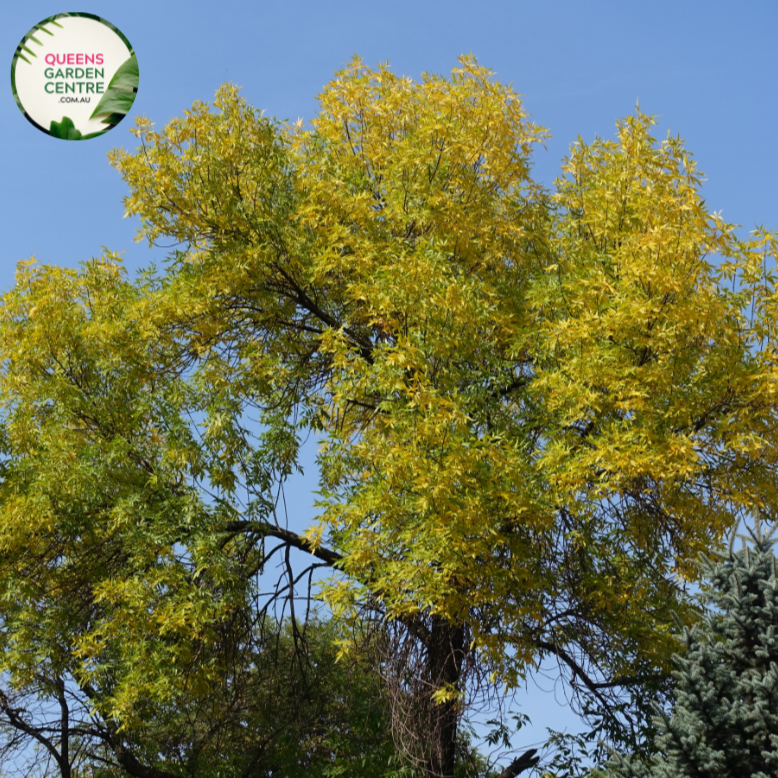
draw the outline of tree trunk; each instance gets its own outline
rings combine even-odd
[[[431,694],[437,690],[452,686],[458,691],[464,656],[464,629],[462,625],[453,625],[441,617],[433,616],[427,645],[428,667]],[[455,700],[439,704],[431,703],[429,711],[429,754],[425,772],[426,778],[453,778],[456,755],[456,741],[459,717],[458,709],[459,701]]]

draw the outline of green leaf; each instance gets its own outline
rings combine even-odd
[[[110,81],[108,89],[118,86],[124,86],[137,91],[139,84],[139,70],[136,56],[132,55],[118,69]]]
[[[102,119],[102,124],[114,125],[119,123],[123,119],[126,114],[123,112],[114,112]]]
[[[103,114],[119,114],[123,117],[130,109],[134,101],[135,93],[117,89],[115,92],[106,92],[94,112],[90,118],[94,118]]]
[[[60,123],[53,121],[51,123],[49,133],[54,137],[70,140],[79,140],[83,139],[82,133],[75,127],[73,121],[68,117],[63,117]]]
[[[65,16],[65,14],[61,14],[56,16],[50,17],[41,21],[36,27],[42,30],[42,25],[47,24],[52,24],[60,28],[60,29],[64,29],[63,26],[56,21],[57,16]]]
[[[104,123],[114,124],[121,120],[132,107],[139,82],[139,72],[136,56],[132,55],[121,65],[112,78],[105,93],[96,107],[90,118],[95,118],[102,115],[111,114]]]

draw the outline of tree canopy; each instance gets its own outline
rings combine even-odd
[[[515,686],[544,656],[556,656],[577,691],[602,713],[611,737],[627,737],[637,722],[618,701],[620,691],[639,696],[638,677],[656,691],[670,670],[672,611],[689,620],[694,609],[684,587],[698,575],[690,560],[744,516],[776,501],[775,235],[760,229],[746,240],[704,204],[699,173],[680,139],[654,140],[651,117],[638,111],[617,124],[617,140],[575,143],[552,190],[531,179],[531,153],[547,132],[530,121],[519,96],[469,56],[447,77],[426,74],[419,83],[353,61],[325,87],[310,127],[262,117],[229,86],[158,131],[147,118],[137,120],[138,151],[112,151],[111,161],[128,184],[127,215],[140,217],[142,238],[179,244],[164,267],[129,279],[112,253],[72,270],[23,263],[0,311],[2,466],[0,509],[1,668],[15,688],[67,674],[117,733],[138,733],[165,708],[224,687],[234,649],[274,602],[291,621],[293,634],[306,619],[295,593],[320,568],[335,571],[321,595],[340,624],[375,625],[375,645],[386,651],[374,666],[392,691],[399,750],[429,776],[453,776],[458,728],[472,678]],[[298,466],[300,441],[309,433],[320,436],[320,516],[304,531],[289,528],[282,511],[282,483]],[[271,559],[283,562],[281,580],[266,591]]]

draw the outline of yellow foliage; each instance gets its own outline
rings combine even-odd
[[[446,77],[426,73],[419,84],[355,59],[324,88],[311,125],[275,126],[248,108],[232,86],[220,89],[213,114],[201,103],[158,135],[142,121],[143,153],[112,158],[131,188],[127,211],[140,216],[149,241],[165,234],[191,245],[170,281],[193,341],[227,343],[239,357],[227,369],[248,397],[278,398],[291,415],[297,407],[327,436],[320,458],[323,479],[320,521],[306,536],[314,548],[328,538],[344,556],[343,568],[358,589],[335,584],[325,592],[332,609],[349,609],[364,585],[393,617],[428,612],[471,623],[476,638],[508,675],[507,643],[519,668],[534,656],[532,642],[564,602],[574,602],[583,617],[658,657],[671,644],[659,639],[695,553],[717,541],[739,516],[775,499],[775,358],[771,347],[777,298],[763,258],[775,255],[775,239],[768,232],[746,242],[704,205],[694,164],[679,138],[657,143],[650,133],[653,120],[640,112],[618,123],[616,140],[575,144],[552,194],[531,179],[530,152],[548,133],[530,121],[519,96],[469,56]]]
[[[560,614],[571,613],[590,629],[588,651],[597,654],[596,634],[609,636],[599,658],[627,671],[631,662],[667,666],[672,608],[689,615],[681,580],[695,575],[690,560],[747,513],[776,504],[776,237],[763,229],[746,241],[704,205],[699,176],[680,139],[654,140],[651,119],[640,111],[618,123],[616,140],[575,144],[551,193],[531,178],[531,151],[548,133],[531,122],[518,95],[468,56],[447,77],[425,73],[419,84],[355,59],[323,89],[311,127],[272,122],[247,105],[234,86],[223,86],[211,107],[201,101],[158,133],[147,119],[138,120],[139,152],[114,151],[110,158],[130,187],[125,210],[141,219],[141,238],[180,242],[164,274],[130,283],[111,254],[74,271],[21,264],[15,289],[4,296],[0,332],[3,445],[14,467],[2,485],[1,547],[18,566],[0,588],[12,600],[28,553],[48,554],[46,542],[71,543],[102,568],[88,582],[65,564],[42,578],[58,592],[70,585],[105,609],[67,643],[90,669],[110,646],[120,645],[123,665],[156,668],[148,677],[130,673],[111,704],[126,717],[138,695],[172,695],[183,681],[164,667],[192,662],[246,591],[236,583],[250,566],[213,538],[245,508],[237,492],[252,478],[247,501],[270,490],[251,465],[261,453],[284,478],[295,466],[297,430],[322,433],[320,516],[303,537],[311,551],[332,544],[345,575],[324,592],[333,611],[347,611],[368,594],[392,617],[435,614],[467,625],[500,676],[514,683],[536,659],[538,635],[560,644],[583,639]],[[42,594],[27,592],[17,638],[3,638],[9,662],[20,662]],[[251,442],[244,418],[256,410],[264,427],[262,445]],[[118,568],[111,553],[128,555],[132,568]],[[211,503],[197,489],[213,489],[219,498]]]

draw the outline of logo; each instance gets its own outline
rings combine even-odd
[[[14,55],[11,70],[12,89],[16,103],[26,118],[40,130],[54,137],[69,140],[83,140],[99,136],[116,126],[131,109],[138,89],[139,71],[136,56],[127,38],[113,25],[98,16],[87,13],[63,13],[48,18],[35,25],[23,38]]]

